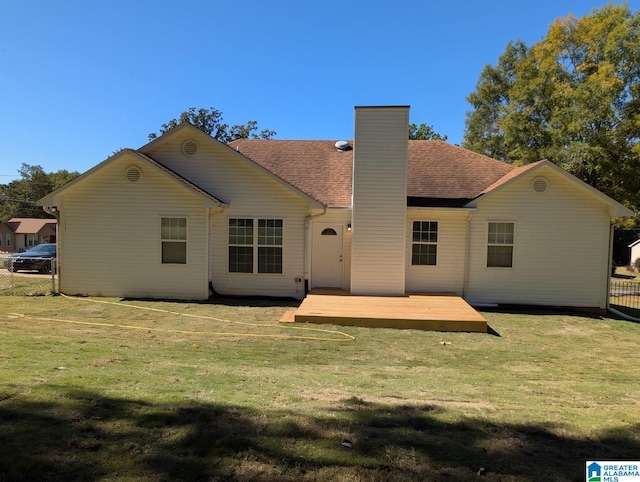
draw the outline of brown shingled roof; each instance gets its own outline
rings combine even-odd
[[[349,206],[351,202],[353,150],[341,151],[335,148],[335,141],[325,140],[252,140],[242,139],[233,141],[229,145],[250,159],[323,204],[333,206]],[[471,151],[440,141],[411,140],[409,144],[408,197],[421,199],[470,200],[476,197],[513,170],[512,166]]]
[[[55,226],[58,220],[51,218],[46,219],[30,218],[12,218],[5,223],[17,234],[33,234],[38,233],[41,229],[47,225],[51,225]]]

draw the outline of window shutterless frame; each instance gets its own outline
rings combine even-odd
[[[412,243],[411,266],[437,266],[438,231],[439,227],[438,221],[413,221],[412,226]]]
[[[161,217],[160,222],[161,228],[160,232],[161,244],[161,264],[165,265],[174,264],[187,264],[187,253],[188,223],[186,217]]]
[[[284,220],[275,218],[229,218],[228,223],[228,273],[234,273],[283,274],[283,236]]]
[[[488,222],[487,237],[487,253],[486,268],[513,268],[515,241],[515,222]]]

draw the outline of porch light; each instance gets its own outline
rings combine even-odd
[[[347,231],[350,232],[352,231],[352,225],[349,223],[347,226]]]

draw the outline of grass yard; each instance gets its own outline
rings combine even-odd
[[[245,300],[216,304],[129,301],[127,306],[60,297],[0,297],[0,480],[92,481],[414,481],[418,480],[451,481],[584,481],[586,460],[640,460],[640,323],[554,312],[522,314],[483,312],[496,335],[304,325],[309,331],[278,325],[277,320],[292,304]]]

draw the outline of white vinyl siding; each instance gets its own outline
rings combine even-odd
[[[608,262],[610,234],[610,222],[607,206],[591,194],[551,168],[543,168],[528,176],[524,176],[511,184],[479,201],[470,222],[470,244],[468,283],[465,298],[470,302],[489,303],[550,305],[605,308],[607,296]],[[513,269],[500,269],[487,267],[488,223],[512,220],[515,224],[514,236]],[[546,192],[536,192],[531,188],[533,179],[543,175],[549,182]]]
[[[408,135],[408,107],[382,107],[378,108],[356,108],[354,161],[353,172],[353,204],[351,278],[351,292],[355,294],[388,295],[403,295],[405,291],[405,265]]]
[[[244,295],[304,297],[305,255],[305,220],[309,213],[309,200],[266,173],[225,145],[209,139],[197,139],[198,148],[196,153],[188,157],[182,155],[181,146],[184,141],[194,137],[194,132],[185,131],[177,134],[167,142],[154,145],[148,154],[174,171],[189,179],[197,179],[198,186],[214,195],[229,206],[223,210],[212,212],[209,217],[208,266],[208,276],[215,291],[223,295]],[[278,219],[283,221],[283,250],[282,273],[229,273],[229,219],[265,219]],[[193,246],[194,241],[191,236],[189,245]]]
[[[408,208],[407,215],[407,243],[406,248],[408,253],[412,253],[413,223],[428,220],[438,223],[438,233],[437,266],[413,265],[411,257],[407,256],[406,277],[406,292],[437,293],[454,293],[459,295],[463,294],[465,268],[465,257],[467,250],[467,220],[469,216],[469,211],[460,209],[415,208]]]
[[[128,182],[125,175],[126,169],[137,161],[134,157],[125,155],[102,168],[98,175],[91,176],[71,188],[55,201],[60,213],[59,237],[60,281],[62,291],[67,294],[83,294],[95,296],[144,297],[183,299],[207,299],[209,295],[207,271],[207,253],[208,215],[201,198],[150,166],[141,163],[142,176],[138,182]],[[161,217],[188,219],[187,264],[162,264]]]

